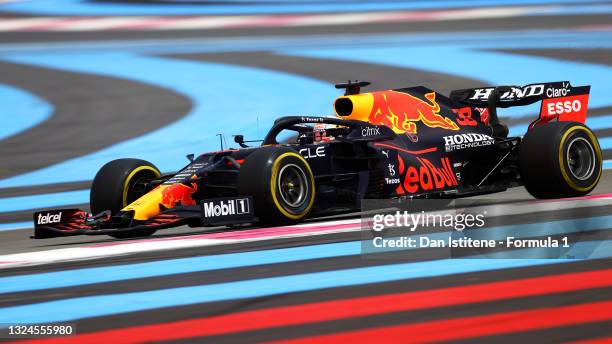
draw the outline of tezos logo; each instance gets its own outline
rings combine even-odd
[[[371,136],[380,135],[380,128],[376,127],[365,127],[367,128],[362,128],[361,136]]]
[[[37,219],[37,223],[38,225],[47,224],[53,224],[61,222],[62,211],[58,213],[54,214],[52,213],[48,213],[44,215],[41,213],[39,213]]]
[[[447,152],[468,148],[473,148],[492,145],[496,142],[493,137],[483,134],[469,133],[471,134],[458,134],[456,135],[444,136],[446,153]]]
[[[217,202],[203,202],[204,216],[207,217],[215,217],[233,215],[237,215],[249,213],[249,203],[247,198],[242,199],[236,199]]]
[[[388,184],[398,184],[400,183],[400,179],[398,178],[391,178],[385,177],[385,183]],[[389,174],[390,177],[394,177],[397,173],[395,169],[395,165],[391,164],[388,164],[388,168]]]
[[[315,148],[314,147],[304,148],[299,150],[299,152],[305,159],[321,157],[325,157],[326,154],[324,146],[320,146]]]

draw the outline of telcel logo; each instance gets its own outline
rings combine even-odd
[[[214,217],[245,214],[249,212],[248,198],[238,199],[233,200],[221,201],[216,204],[213,202],[207,202],[203,203],[204,213],[204,217]]]
[[[37,223],[38,224],[40,225],[45,224],[52,224],[61,222],[61,220],[62,212],[60,212],[56,214],[50,213],[48,213],[44,215],[42,214],[38,214]]]

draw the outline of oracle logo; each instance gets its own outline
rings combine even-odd
[[[412,194],[430,190],[444,189],[450,187],[457,186],[458,184],[456,177],[452,169],[448,158],[440,158],[441,167],[437,167],[427,159],[423,158],[417,158],[420,166],[408,166],[406,169],[402,158],[398,156],[400,173],[404,175],[403,184],[398,186],[396,190],[398,194],[410,193]]]

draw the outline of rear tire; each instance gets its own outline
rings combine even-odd
[[[519,154],[519,166],[524,185],[528,192],[536,198],[554,198],[575,197],[585,195],[592,191],[596,186],[601,176],[602,168],[602,153],[597,139],[590,129],[581,123],[573,122],[553,122],[537,126],[527,132],[522,141]]]
[[[97,214],[110,209],[112,216],[141,196],[143,193],[133,187],[142,181],[158,178],[161,174],[157,168],[152,164],[146,161],[138,159],[118,159],[110,162],[103,166],[96,175],[91,187],[90,198],[90,207],[93,214]],[[149,236],[157,231],[152,229],[150,230],[140,230],[132,232],[123,232],[109,235],[116,238],[128,238]]]
[[[265,147],[257,150],[247,157],[244,163],[241,167],[238,184],[239,194],[253,197],[255,213],[263,224],[287,224],[297,222],[307,217],[311,210],[315,199],[315,186],[313,174],[306,160],[299,154],[292,150],[282,147]]]

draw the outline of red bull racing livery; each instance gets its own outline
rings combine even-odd
[[[510,187],[523,186],[536,198],[573,197],[590,193],[598,183],[602,168],[601,150],[593,132],[585,124],[590,86],[574,87],[568,82],[466,89],[453,91],[448,97],[424,87],[417,87],[361,93],[367,82],[349,82],[335,86],[346,91],[333,103],[335,117],[290,116],[277,119],[259,147],[249,147],[240,134],[234,139],[239,148],[188,156],[189,164],[176,172],[163,174],[151,163],[137,159],[120,159],[109,162],[97,173],[92,184],[90,201],[91,213],[76,209],[59,209],[34,213],[35,238],[104,234],[119,238],[148,236],[160,229],[182,225],[197,226],[235,225],[253,223],[261,225],[295,223],[310,217],[359,210],[363,198],[454,198],[503,191]],[[508,127],[498,119],[497,109],[531,104],[542,101],[540,113],[522,136],[508,137]],[[280,142],[278,137],[291,137]]]

